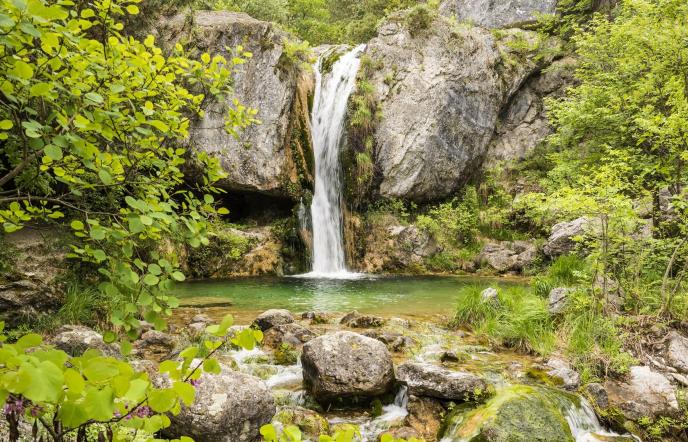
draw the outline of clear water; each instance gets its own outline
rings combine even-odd
[[[206,303],[210,300],[227,301],[231,303],[229,310],[233,312],[256,312],[274,308],[284,308],[294,312],[317,311],[347,312],[352,310],[386,316],[414,316],[451,315],[461,288],[471,285],[496,286],[524,285],[527,281],[516,279],[468,277],[387,277],[379,276],[354,279],[316,279],[296,277],[259,277],[179,283],[174,289],[175,295],[181,298],[184,305],[193,305],[195,299]]]
[[[332,275],[347,276],[342,230],[342,216],[341,167],[339,157],[348,99],[355,86],[355,81],[360,62],[360,56],[366,45],[360,45],[344,55],[333,64],[331,72],[321,75],[322,56],[315,65],[316,80],[312,118],[313,147],[315,156],[315,186],[311,210],[313,237],[313,263],[311,277],[331,277]],[[329,56],[330,51],[326,51],[323,57]]]

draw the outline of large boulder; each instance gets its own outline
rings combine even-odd
[[[263,331],[265,331],[275,326],[293,323],[294,319],[291,313],[285,309],[270,309],[260,314],[254,321],[253,325]]]
[[[164,432],[167,437],[191,436],[197,442],[252,442],[258,439],[260,426],[270,422],[276,411],[274,398],[263,382],[253,376],[233,371],[226,366],[222,366],[221,374],[202,374],[196,389],[196,398],[191,407],[183,406],[181,412],[175,416],[170,416],[171,426]]]
[[[674,388],[666,376],[653,370],[647,366],[632,366],[627,380],[623,381],[608,380],[604,385],[608,395],[609,405],[618,409],[629,419],[636,420],[645,417],[656,418],[662,416],[672,416],[679,412],[679,406]]]
[[[449,17],[454,17],[460,21],[466,21],[481,26],[492,28],[519,26],[535,22],[538,14],[551,14],[555,12],[558,0],[501,0],[497,1],[491,0],[444,0],[440,5],[440,12]]]
[[[588,217],[581,217],[574,220],[566,222],[562,222],[554,225],[551,230],[551,234],[543,248],[544,253],[550,257],[557,257],[574,251],[577,244],[575,238],[585,234],[591,221]]]
[[[683,373],[688,374],[688,338],[675,331],[671,331],[667,337],[667,342],[666,359],[669,365]]]
[[[287,324],[282,324],[269,328],[264,334],[263,345],[274,348],[278,348],[280,345],[284,344],[296,347],[305,343],[316,337],[315,333],[307,328],[295,323],[289,323]]]
[[[467,372],[454,371],[427,363],[406,362],[397,368],[397,379],[409,387],[409,394],[446,400],[469,401],[484,395],[488,392],[488,384],[483,378]]]
[[[219,154],[222,165],[229,176],[220,183],[228,190],[241,192],[250,191],[281,197],[288,197],[293,188],[302,185],[309,186],[312,181],[312,157],[307,100],[308,91],[312,89],[312,78],[299,71],[300,62],[285,53],[284,45],[289,36],[273,24],[254,19],[245,14],[222,11],[197,11],[190,15],[185,13],[160,21],[156,29],[165,45],[190,42],[193,50],[233,58],[234,47],[241,46],[253,55],[245,63],[233,67],[233,93],[241,104],[257,111],[256,118],[261,124],[254,124],[242,131],[236,139],[224,130],[224,117],[233,104],[230,97],[227,102],[211,103],[206,110],[204,117],[192,127],[190,141],[196,147],[207,152]]]
[[[118,356],[120,352],[116,344],[108,344],[104,342],[103,336],[99,333],[88,327],[79,325],[62,325],[56,332],[50,341],[55,347],[60,349],[73,356],[81,356],[86,350],[95,349],[107,356]]]
[[[529,75],[538,67],[535,61],[535,51],[516,51],[510,41],[536,42],[536,34],[516,29],[502,32],[496,37],[486,29],[457,25],[447,18],[439,17],[425,30],[417,31],[410,30],[404,14],[392,16],[380,29],[378,37],[369,42],[365,53],[376,69],[370,69],[368,80],[374,88],[379,107],[384,110],[375,130],[375,163],[380,172],[379,192],[382,197],[398,197],[422,202],[446,198],[459,188],[479,166],[485,155],[501,110]]]
[[[382,342],[349,331],[343,331],[315,338],[304,345],[301,360],[303,368],[304,383],[307,389],[318,401],[328,403],[340,400],[345,401],[353,401],[375,397],[388,392],[394,383],[394,372],[390,352]]]
[[[558,393],[550,393],[530,387],[521,385],[504,388],[497,395],[482,406],[467,412],[460,409],[447,417],[448,426],[444,436],[447,441],[469,440],[485,442],[573,442],[574,439],[566,419],[560,410],[560,401],[567,401],[567,397],[562,395],[557,398],[553,396]],[[573,401],[568,401],[573,406]]]
[[[519,240],[511,242],[494,242],[486,244],[477,258],[479,264],[486,265],[500,273],[511,271],[521,271],[533,263],[537,257],[538,253],[537,247],[533,242]]]

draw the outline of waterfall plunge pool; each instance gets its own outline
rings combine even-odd
[[[356,311],[388,317],[393,316],[424,318],[440,315],[449,317],[453,312],[461,288],[472,285],[500,287],[529,284],[526,279],[455,276],[383,276],[363,275],[356,279],[318,279],[294,277],[252,277],[221,280],[204,280],[176,284],[174,294],[181,299],[182,306],[203,308],[212,314],[213,310],[230,311],[241,323],[245,319],[250,322],[258,313],[273,308],[281,308],[296,312],[314,311],[339,312]]]

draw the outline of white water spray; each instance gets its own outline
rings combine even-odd
[[[316,82],[315,91],[315,100],[312,113],[313,146],[315,157],[315,186],[311,210],[313,237],[313,265],[312,272],[301,276],[328,278],[350,278],[356,276],[346,270],[345,253],[343,242],[340,150],[348,99],[355,86],[356,75],[360,64],[360,57],[366,45],[360,45],[342,56],[332,65],[331,72],[323,74],[321,70],[323,58],[331,54],[329,50],[318,61],[315,67]]]

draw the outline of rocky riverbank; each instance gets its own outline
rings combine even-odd
[[[250,351],[224,348],[219,355],[221,374],[201,377],[196,402],[173,419],[168,435],[188,434],[198,441],[257,441],[259,428],[272,421],[278,429],[283,425],[297,425],[308,441],[353,424],[359,428],[361,442],[377,442],[381,434],[388,432],[398,437],[448,442],[471,440],[498,441],[632,441],[630,430],[642,435],[642,420],[648,417],[669,419],[679,413],[679,393],[688,365],[688,338],[676,331],[667,339],[657,365],[633,366],[628,377],[581,385],[581,378],[561,356],[538,358],[495,347],[463,330],[450,329],[436,322],[390,318],[354,313],[306,312],[296,315],[286,310],[267,310],[249,324],[233,326],[233,333],[248,326],[264,331],[263,345]],[[176,357],[176,350],[191,342],[197,342],[212,319],[197,309],[181,309],[170,334],[147,330],[134,344],[133,358],[144,358],[134,364],[150,372],[155,380],[157,362]],[[51,340],[58,347],[74,355],[92,347],[109,354],[118,354],[117,346],[105,344],[101,335],[86,327],[66,327],[58,330]]]

